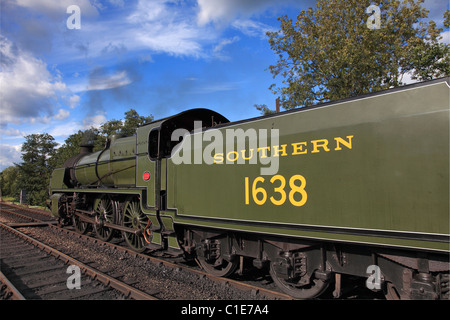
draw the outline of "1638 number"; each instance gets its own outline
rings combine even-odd
[[[245,204],[248,205],[252,202],[258,205],[264,205],[269,199],[271,203],[278,206],[283,205],[287,200],[293,205],[299,207],[303,206],[307,202],[306,179],[301,175],[293,175],[287,180],[283,175],[275,175],[267,182],[265,178],[260,176],[252,180],[248,177],[244,177],[245,199]],[[274,195],[269,197],[268,196],[268,190],[273,190]]]

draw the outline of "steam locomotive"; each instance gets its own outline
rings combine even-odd
[[[208,109],[194,109],[138,127],[134,136],[110,138],[102,151],[92,152],[92,145],[83,145],[79,154],[67,160],[62,167],[54,170],[50,184],[50,208],[64,225],[71,224],[82,234],[93,228],[99,238],[106,242],[119,235],[136,251],[160,250],[196,259],[206,271],[219,276],[228,276],[244,263],[268,270],[274,281],[282,290],[296,298],[317,298],[331,285],[335,286],[334,295],[339,297],[342,275],[363,276],[369,289],[383,291],[389,299],[449,299],[449,232],[449,83],[448,77],[357,97],[230,123],[223,115]]]

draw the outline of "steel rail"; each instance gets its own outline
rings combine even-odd
[[[44,251],[67,263],[77,265],[86,274],[92,278],[97,280],[121,292],[127,296],[136,300],[158,300],[157,298],[131,286],[116,279],[91,267],[41,242],[3,223],[0,223],[0,227],[1,227],[32,244]]]
[[[0,271],[0,282],[4,284],[6,287],[8,292],[11,293],[11,296],[10,296],[12,300],[26,300],[25,298],[15,286],[8,280],[4,274]]]

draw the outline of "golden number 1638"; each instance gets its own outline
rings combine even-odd
[[[283,205],[288,198],[291,204],[295,206],[303,206],[307,200],[307,193],[305,189],[306,185],[306,179],[301,175],[294,175],[288,180],[289,188],[286,192],[286,180],[284,176],[280,175],[275,175],[270,180],[270,187],[275,192],[275,196],[270,196],[270,201],[275,205]],[[262,205],[266,203],[268,196],[266,189],[268,189],[267,183],[264,185],[265,178],[261,177],[257,177],[252,181],[250,181],[249,177],[245,177],[245,204],[249,205],[251,200],[258,205]]]

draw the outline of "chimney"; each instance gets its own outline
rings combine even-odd
[[[92,153],[93,151],[94,146],[91,144],[85,144],[80,146],[80,154],[83,154]]]
[[[280,105],[279,96],[276,100],[276,113],[279,113],[280,111]]]

